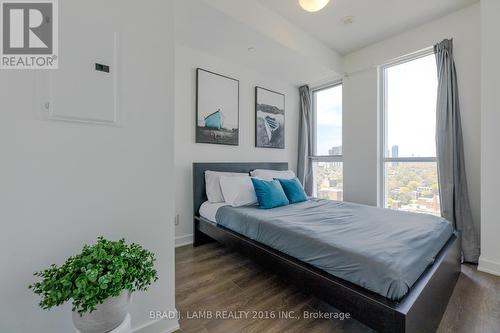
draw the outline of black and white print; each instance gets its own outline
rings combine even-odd
[[[285,145],[285,95],[277,92],[260,87],[255,87],[255,113],[256,118],[255,143],[256,147],[269,148],[275,148],[284,149]]]

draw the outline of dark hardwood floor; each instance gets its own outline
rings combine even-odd
[[[215,242],[195,248],[189,245],[176,249],[176,306],[181,316],[180,322],[181,332],[217,333],[248,332],[348,332],[358,333],[374,331],[353,319],[330,319],[300,318],[307,314],[333,313],[332,316],[341,316],[338,311],[315,298],[303,293],[296,288],[243,257]],[[475,266],[463,265],[461,275],[442,321],[437,332],[464,333],[500,333],[500,278],[477,271]],[[274,316],[292,316],[288,319],[264,318]],[[263,316],[263,319],[253,317]]]

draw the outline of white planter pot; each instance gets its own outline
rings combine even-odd
[[[73,323],[80,333],[104,333],[109,332],[118,327],[124,320],[129,311],[130,297],[130,292],[125,289],[119,296],[106,299],[102,304],[97,305],[96,309],[91,313],[86,313],[81,316],[78,312],[74,311],[72,313]]]

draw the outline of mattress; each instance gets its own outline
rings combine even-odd
[[[203,217],[211,222],[217,223],[216,222],[216,214],[219,208],[227,205],[225,202],[221,203],[210,203],[209,201],[205,201],[200,207],[199,212],[200,216]]]
[[[435,257],[453,234],[453,229],[450,223],[444,219],[435,216],[383,209],[351,203],[317,199],[312,199],[305,202],[266,210],[255,207],[239,207],[221,206],[216,209],[215,220],[220,225],[325,271],[337,277],[341,278],[393,300],[398,300],[403,297],[428,266],[434,262]]]

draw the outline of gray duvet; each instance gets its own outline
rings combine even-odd
[[[267,210],[251,207],[242,207],[236,208],[225,206],[218,209],[216,219],[218,224],[323,270],[335,276],[351,282],[393,300],[401,299],[428,266],[453,233],[452,225],[443,218],[428,215],[394,211],[351,203],[316,199],[304,202]]]

